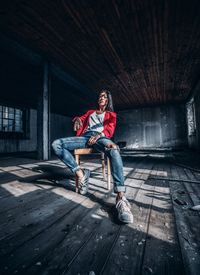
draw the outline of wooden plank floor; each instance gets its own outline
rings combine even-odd
[[[172,158],[163,156],[127,155],[123,158],[127,190],[127,197],[131,203],[134,220],[134,224],[124,225],[118,222],[115,207],[115,197],[113,193],[106,190],[106,182],[102,181],[100,162],[89,159],[84,161],[83,166],[88,168],[92,171],[90,181],[90,191],[86,197],[75,193],[73,174],[57,159],[45,162],[39,162],[33,159],[10,157],[0,159],[0,197],[1,201],[0,216],[0,257],[1,261],[0,274],[116,274],[200,274],[200,211],[192,211],[190,207],[200,204],[200,175],[196,162],[194,170],[189,168],[188,163],[192,168],[192,161],[188,162],[182,166],[180,162],[180,153],[176,164],[176,156]],[[193,157],[188,153],[188,159]]]

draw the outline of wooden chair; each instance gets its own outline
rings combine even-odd
[[[75,159],[78,165],[80,165],[80,156],[83,155],[87,155],[96,153],[98,151],[96,151],[92,148],[82,148],[80,149],[75,149],[74,151]],[[111,188],[111,171],[110,164],[110,160],[107,156],[107,189],[110,190]],[[101,153],[102,171],[103,176],[104,180],[106,179],[105,164],[105,159],[106,157],[104,153]],[[78,179],[76,176],[76,192],[78,192]]]

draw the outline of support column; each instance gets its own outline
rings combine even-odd
[[[38,159],[43,160],[48,160],[50,157],[50,77],[49,66],[48,62],[44,62],[43,73],[43,87],[39,93],[38,97],[38,101],[37,122],[37,145]]]

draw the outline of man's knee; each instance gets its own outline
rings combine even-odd
[[[61,143],[60,139],[57,139],[52,142],[52,147],[54,151],[55,151],[61,148]]]
[[[111,143],[106,145],[106,150],[110,156],[110,157],[115,158],[119,158],[120,156],[120,151],[119,146],[114,143]]]
[[[117,145],[114,143],[108,143],[106,146],[106,148],[113,149],[119,149],[118,145]]]

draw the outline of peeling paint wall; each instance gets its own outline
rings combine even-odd
[[[30,113],[30,138],[28,139],[0,139],[0,153],[22,152],[27,152],[36,151],[37,147],[37,111],[31,108]],[[72,131],[72,123],[71,118],[64,116],[55,114],[51,114],[51,141],[52,141],[57,138],[74,135]]]
[[[69,117],[61,115],[56,114],[52,114],[51,117],[51,142],[56,139],[59,138],[63,137],[74,136],[75,134],[73,131],[72,123],[72,119]]]
[[[115,142],[124,141],[126,142],[128,148],[158,148],[169,147],[175,148],[187,146],[187,133],[185,111],[185,105],[177,105],[175,106],[165,106],[145,108],[141,108],[123,111],[119,111],[117,118],[117,126],[115,136]]]
[[[141,108],[124,111],[120,111],[117,115],[117,126],[115,134],[115,142],[124,141],[126,142],[128,148],[162,148],[167,147],[178,148],[187,146],[187,130],[185,110],[185,106],[181,105],[177,105],[175,106],[166,106],[150,108]],[[20,152],[31,151],[36,151],[37,135],[37,111],[32,109],[30,111],[30,139],[12,139],[0,140],[0,153]],[[55,114],[51,114],[51,142],[57,138],[69,136],[74,136],[74,133],[72,129],[72,122],[70,117]]]

